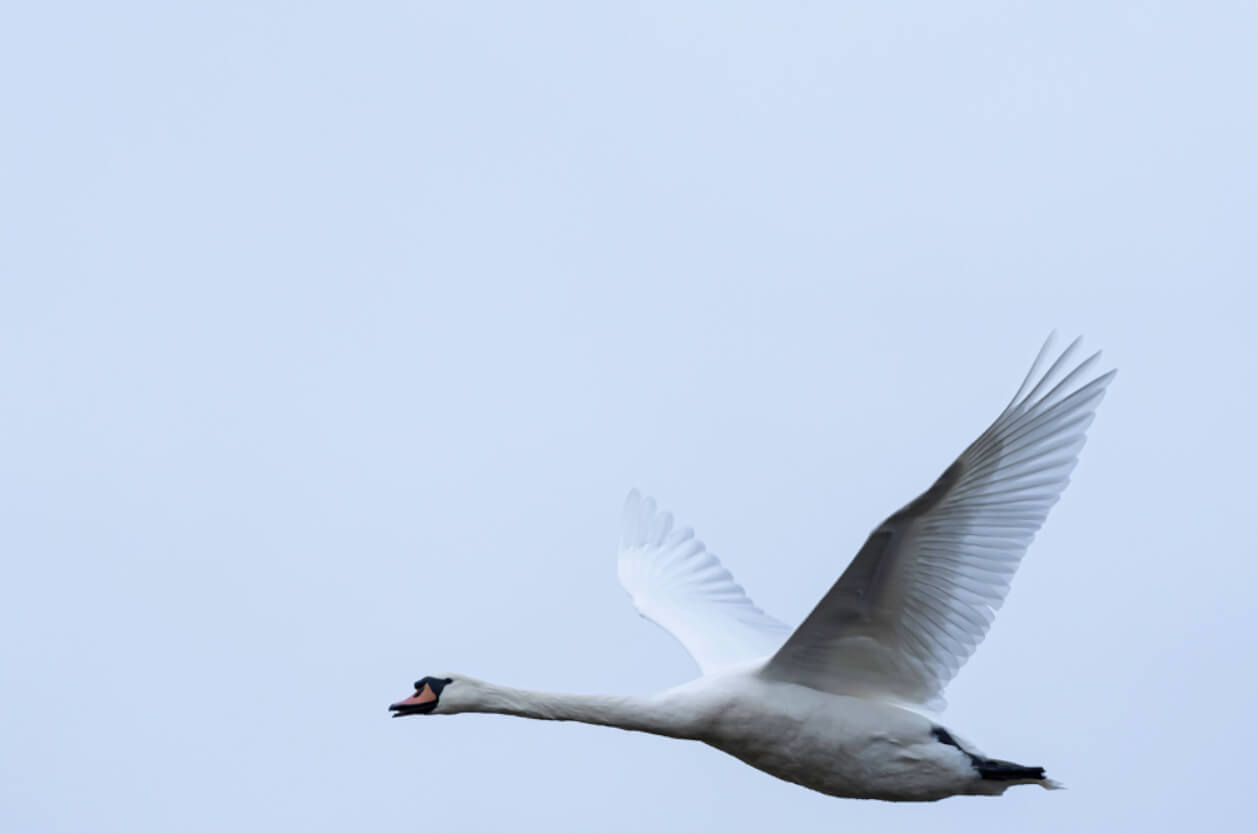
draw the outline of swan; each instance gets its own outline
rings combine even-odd
[[[1057,354],[1050,335],[1009,405],[927,490],[881,523],[806,619],[794,630],[757,607],[715,556],[686,528],[675,528],[672,516],[634,490],[624,504],[617,576],[640,614],[673,635],[699,665],[699,679],[650,696],[577,695],[522,690],[455,674],[427,675],[414,683],[414,694],[389,706],[392,716],[496,713],[545,720],[575,721],[704,742],[766,773],[831,796],[896,801],[933,801],[956,795],[999,795],[1014,784],[1059,789],[1042,768],[991,758],[928,716],[943,709],[942,693],[986,633],[1029,544],[1067,484],[1096,409],[1116,371],[1094,373],[1100,352],[1078,361],[1080,338]]]

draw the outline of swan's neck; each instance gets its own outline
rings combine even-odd
[[[673,698],[662,695],[646,697],[569,694],[516,689],[462,677],[446,689],[436,713],[445,714],[464,712],[496,713],[543,720],[572,721],[682,738],[694,737],[696,716]]]

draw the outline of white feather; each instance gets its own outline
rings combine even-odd
[[[783,643],[791,628],[758,609],[713,553],[709,553],[690,528],[674,529],[672,514],[658,510],[655,501],[632,490],[624,505],[617,575],[640,614],[676,637],[706,675],[751,659],[767,657]]]
[[[1115,372],[1093,377],[1090,373],[1100,354],[1076,362],[1077,338],[1041,373],[1054,339],[1050,337],[1008,407],[929,489],[878,527],[834,586],[766,666],[764,675],[838,694],[874,697],[941,708],[943,691],[986,634],[1030,542],[1067,485],[1095,410]]]

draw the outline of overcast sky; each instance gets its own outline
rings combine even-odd
[[[1253,780],[1255,423],[1258,9],[1251,3],[376,2],[11,3],[0,21],[0,676],[0,829],[22,832],[700,830],[1064,831],[1216,829],[1248,823]],[[835,800],[774,779],[701,745],[583,726],[481,716],[391,721],[384,709],[418,677],[452,670],[520,687],[642,694],[683,682],[696,672],[681,648],[633,612],[614,575],[620,505],[636,485],[691,524],[768,612],[797,623],[834,580],[874,525],[929,484],[1006,404],[1050,329],[1085,336],[1119,370],[1069,488],[1031,550],[988,639],[949,689],[944,723],[994,756],[1042,766],[1071,788],[914,806]]]

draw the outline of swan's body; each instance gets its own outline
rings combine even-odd
[[[1067,483],[1087,427],[1113,373],[1089,379],[1086,373],[1100,354],[1072,366],[1076,340],[1041,374],[1047,344],[1007,410],[926,492],[878,526],[839,580],[795,631],[761,611],[688,529],[673,530],[672,518],[635,492],[627,500],[619,561],[619,577],[641,613],[673,634],[697,661],[704,675],[689,683],[649,697],[570,695],[512,689],[461,676],[426,677],[415,684],[416,694],[390,707],[396,715],[489,712],[552,720],[571,720],[704,742],[774,776],[832,796],[925,802],[959,794],[997,795],[1016,783],[1057,788],[1041,769],[987,758],[917,710],[942,706],[941,691],[982,639],[1027,546]]]
[[[996,781],[983,778],[966,752],[940,741],[933,721],[915,712],[875,700],[824,693],[804,686],[765,679],[752,668],[702,677],[673,689],[647,697],[557,694],[508,688],[461,676],[451,677],[456,684],[447,686],[435,713],[486,712],[549,720],[568,720],[703,742],[769,774],[833,796],[901,801],[929,801],[959,794],[998,794],[1013,783],[1044,783],[1041,778]]]

